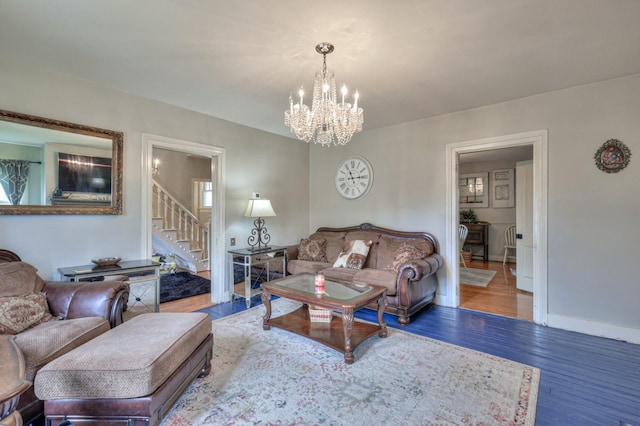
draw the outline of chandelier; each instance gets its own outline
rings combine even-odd
[[[332,144],[337,145],[344,145],[349,142],[354,134],[362,130],[363,118],[363,109],[358,107],[359,93],[355,92],[353,105],[344,101],[348,91],[344,84],[341,90],[342,97],[341,102],[337,102],[335,77],[332,71],[327,70],[326,61],[326,55],[334,51],[334,46],[330,43],[323,42],[316,46],[316,52],[323,54],[323,70],[315,74],[313,94],[311,109],[304,103],[304,92],[302,87],[299,92],[299,102],[294,104],[293,97],[289,97],[289,110],[285,112],[285,125],[301,140],[309,142],[313,139],[315,143],[328,147]]]

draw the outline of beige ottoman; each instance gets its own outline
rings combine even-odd
[[[98,423],[104,425],[157,425],[196,376],[202,377],[209,374],[213,343],[211,321],[209,315],[198,313],[151,313],[140,315],[90,341],[49,363],[37,373],[34,384],[36,396],[45,402],[46,424],[52,426],[69,419],[77,424]]]

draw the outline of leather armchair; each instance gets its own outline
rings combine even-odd
[[[86,341],[123,322],[123,314],[129,295],[129,284],[127,276],[111,276],[108,280],[97,282],[42,281],[38,276],[36,279],[46,296],[49,309],[52,315],[63,319],[43,324],[17,334],[16,343],[25,356],[27,375],[26,380],[33,381],[38,369],[55,357],[60,356]],[[21,395],[17,408],[26,424],[36,421],[43,415],[44,405],[42,401],[38,400],[33,391],[33,385]],[[65,320],[86,321],[94,321],[90,324],[74,326],[78,329],[68,342],[60,339],[63,333],[58,334],[57,322],[64,327]],[[0,249],[0,263],[21,261],[20,257],[11,251]],[[23,338],[29,333],[36,333],[38,337]],[[37,329],[46,325],[49,328],[44,332]],[[45,342],[51,336],[51,342]]]

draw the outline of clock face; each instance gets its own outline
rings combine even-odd
[[[371,166],[368,161],[361,157],[351,157],[342,162],[338,168],[335,177],[335,183],[337,191],[344,197],[348,199],[356,199],[362,197],[368,193],[371,188],[373,181],[373,171]]]

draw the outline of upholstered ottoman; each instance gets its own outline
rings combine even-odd
[[[199,313],[147,313],[136,317],[69,352],[46,365],[37,373],[34,384],[36,396],[45,402],[46,425],[53,426],[65,420],[72,420],[75,424],[126,425],[157,425],[196,376],[203,377],[209,373],[213,342],[211,321],[208,315]]]

